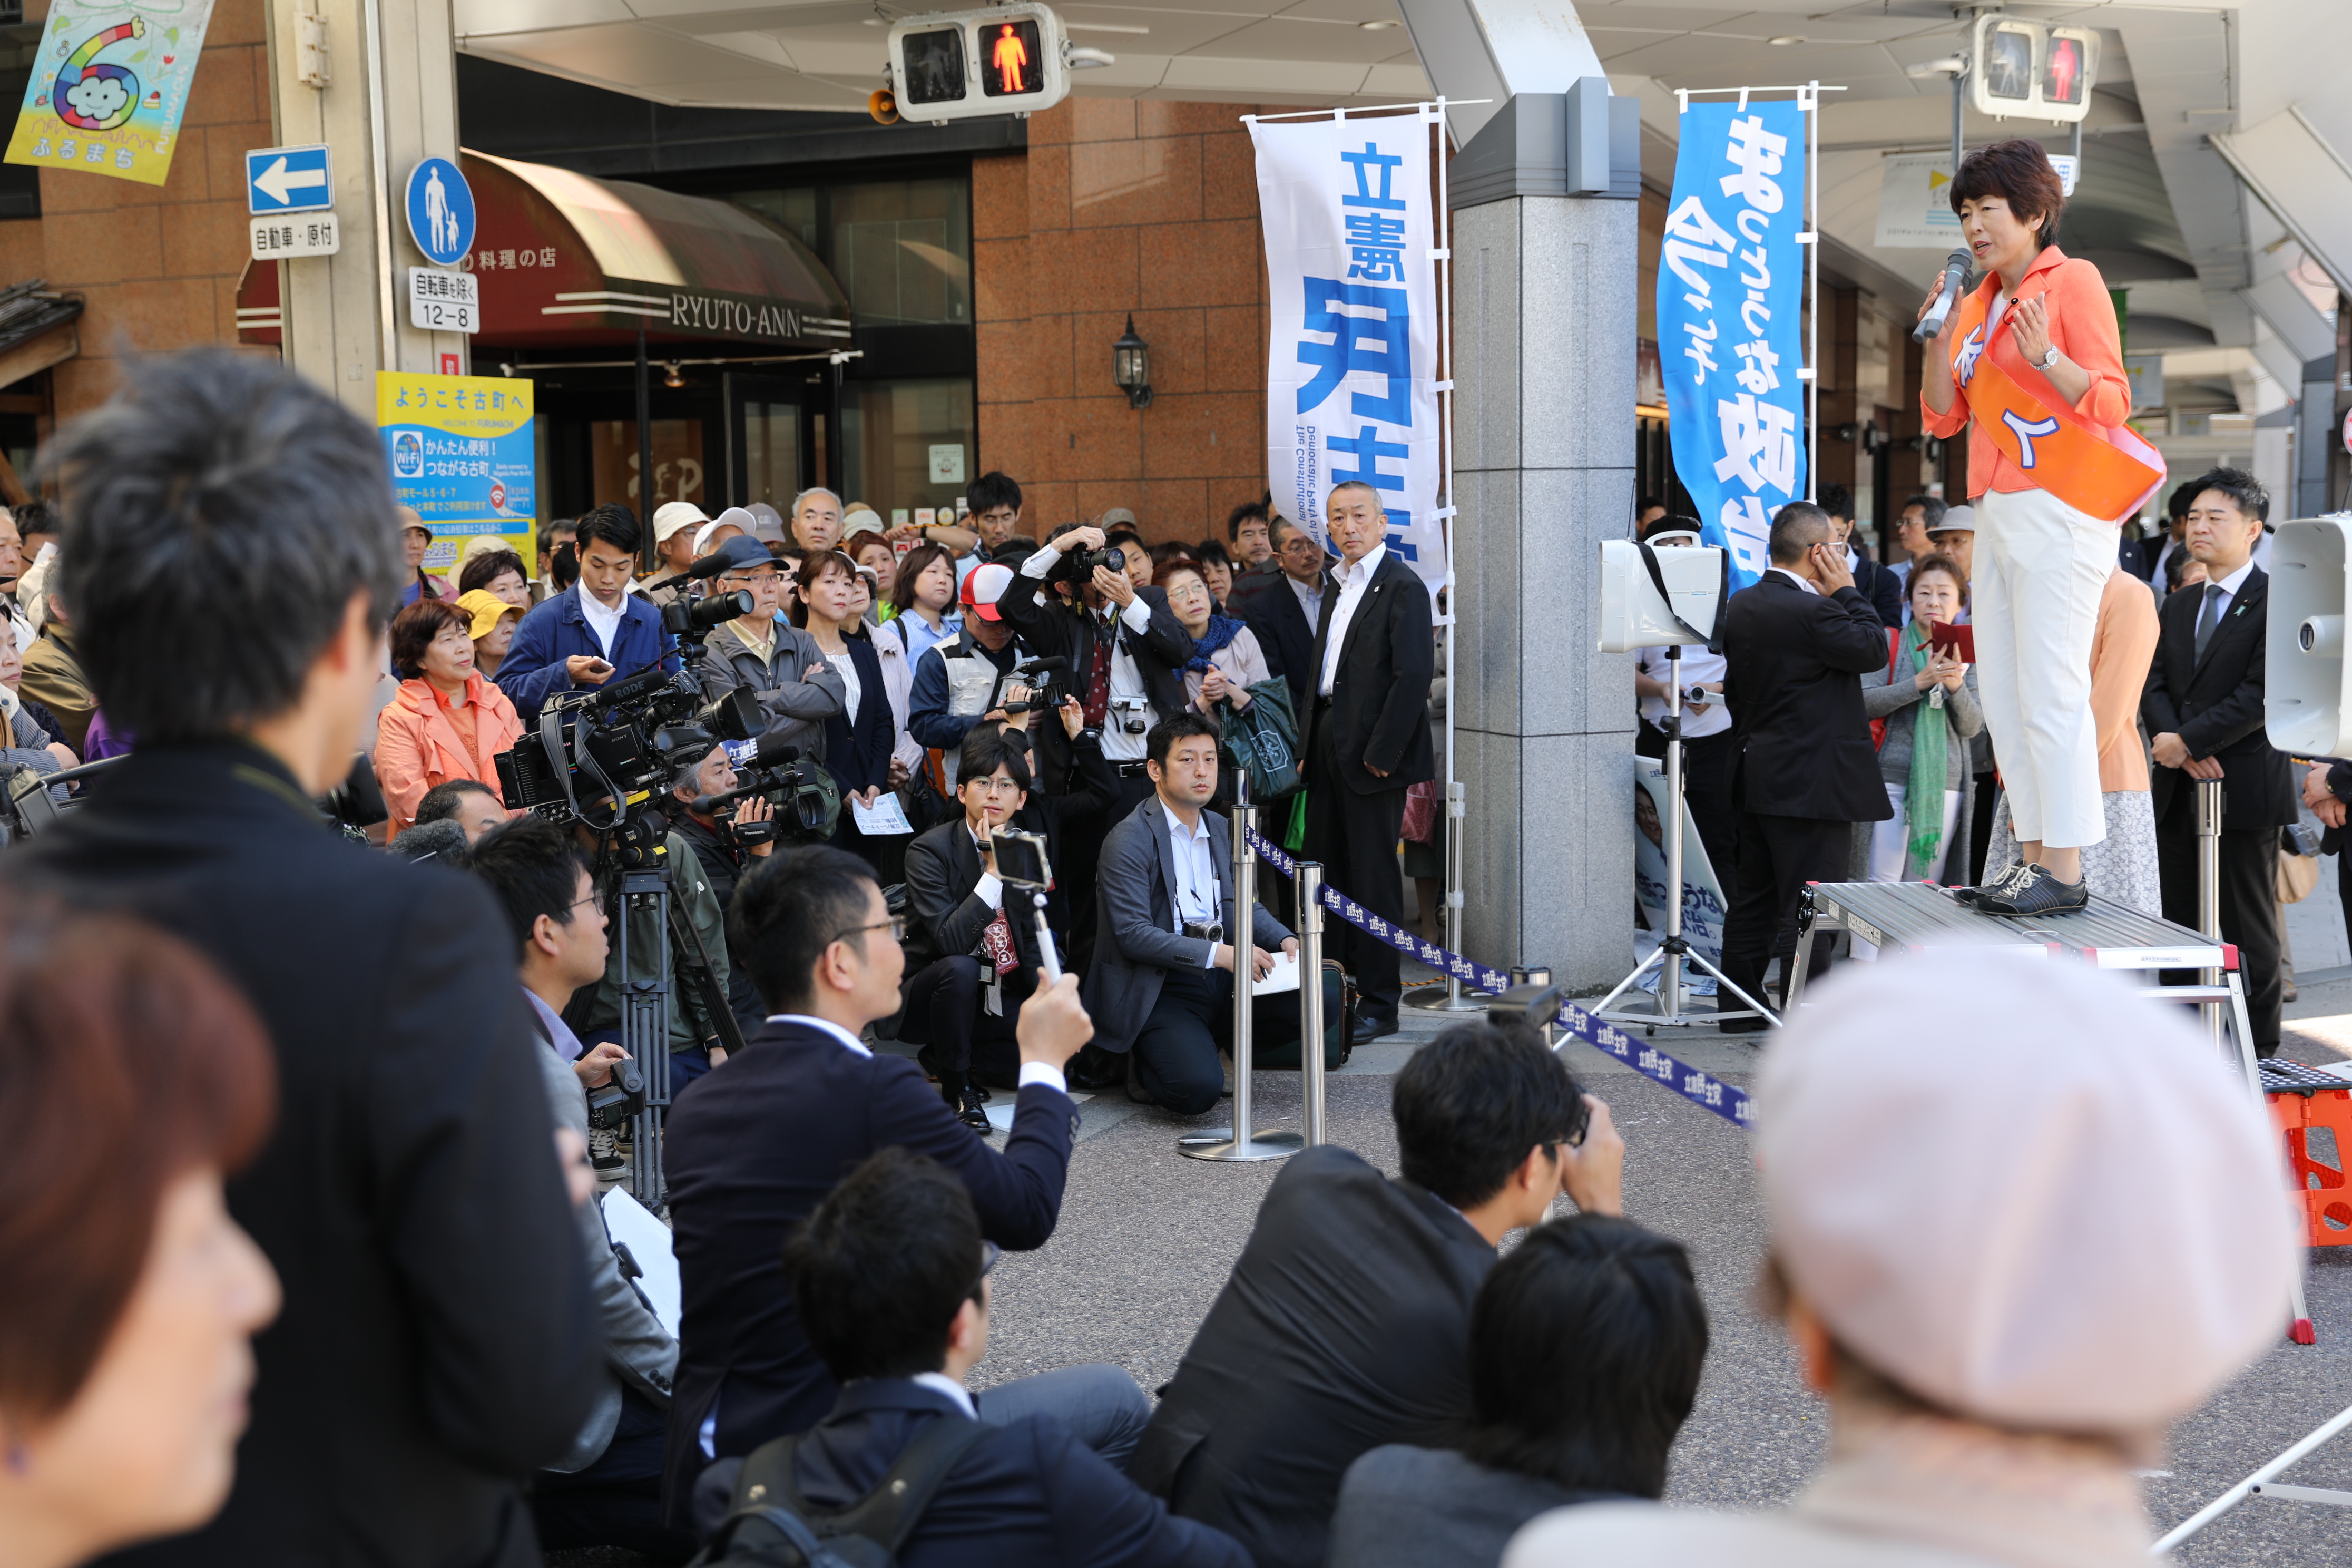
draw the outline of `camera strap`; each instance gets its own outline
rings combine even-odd
[[[1711,644],[1714,637],[1713,629],[1703,631],[1694,626],[1680,616],[1665,584],[1654,547],[1645,542],[1636,541],[1636,545],[1646,572],[1661,603],[1665,605],[1675,625],[1697,641]],[[1718,623],[1726,594],[1720,591],[1717,597]],[[1725,569],[1727,589],[1728,552],[1725,551],[1721,557]]]

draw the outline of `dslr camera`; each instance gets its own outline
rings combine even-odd
[[[1107,546],[1097,550],[1074,549],[1062,553],[1045,576],[1047,584],[1066,584],[1080,585],[1090,583],[1095,570],[1101,566],[1116,573],[1125,572],[1126,555],[1123,547]]]

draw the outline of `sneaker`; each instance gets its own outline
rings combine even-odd
[[[593,1127],[589,1130],[588,1140],[592,1164],[600,1190],[606,1190],[626,1180],[630,1172],[629,1160],[619,1152],[617,1130]]]
[[[2041,917],[2080,911],[2087,906],[2087,889],[2084,881],[2064,882],[2042,867],[2032,866],[2022,878],[2014,878],[1998,889],[1987,889],[1976,904],[1979,912],[2000,917]]]
[[[1958,902],[1972,907],[1979,906],[1987,897],[2010,891],[2011,883],[2034,868],[2025,863],[2020,862],[2011,865],[1986,882],[1978,886],[1957,889],[1954,896]]]
[[[993,1129],[978,1094],[968,1086],[962,1092],[957,1112],[957,1118],[984,1139],[992,1134]]]

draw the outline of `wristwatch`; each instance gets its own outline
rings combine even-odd
[[[2053,342],[2049,347],[2043,357],[2034,364],[2036,369],[2047,373],[2055,363],[2060,356]]]

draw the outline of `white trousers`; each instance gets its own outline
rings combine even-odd
[[[1892,883],[1905,880],[1909,836],[1906,812],[1907,786],[1885,781],[1884,786],[1895,815],[1889,819],[1871,824],[1871,838],[1868,856],[1868,879]],[[1932,880],[1943,881],[1942,868],[1951,863],[1952,838],[1962,797],[1960,790],[1945,791],[1941,853],[1936,865],[1925,868],[1923,874]],[[1879,956],[1876,945],[1856,936],[1852,942],[1852,956],[1857,961],[1874,961]],[[1965,874],[1965,846],[1960,867]]]
[[[1987,493],[1978,500],[1970,616],[1978,663],[1979,692],[2018,838],[2058,848],[2098,844],[2105,836],[2094,718],[2090,705],[2090,664],[2099,602],[2116,559],[2117,530],[2039,489]]]

